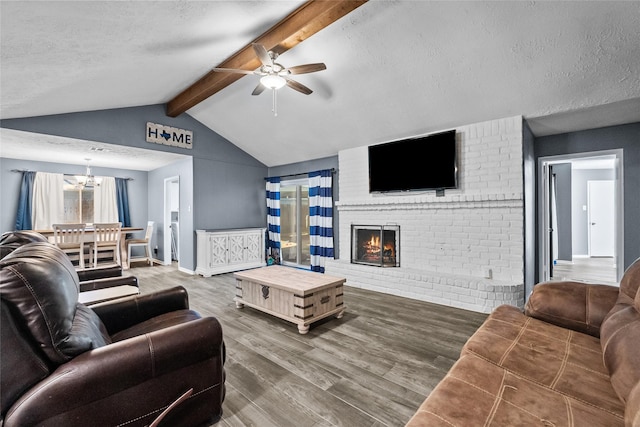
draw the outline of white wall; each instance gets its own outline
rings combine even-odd
[[[503,303],[519,306],[524,304],[524,281],[522,116],[517,116],[456,128],[459,159],[459,189],[447,190],[444,197],[436,197],[434,192],[370,194],[368,190],[368,154],[365,146],[339,152],[340,192],[336,206],[339,213],[340,259],[327,262],[326,273],[346,277],[349,285],[487,313]],[[352,224],[372,225],[399,224],[401,229],[400,248],[401,266],[396,269],[350,264],[350,228]]]

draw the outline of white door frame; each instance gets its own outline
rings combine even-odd
[[[549,236],[550,225],[549,220],[549,166],[556,163],[566,163],[574,160],[607,156],[615,156],[615,200],[616,206],[615,227],[616,241],[615,245],[616,255],[616,280],[620,281],[624,272],[624,206],[623,149],[608,150],[543,157],[538,158],[537,179],[538,207],[538,228],[539,282],[549,281],[550,277],[549,259],[551,242]]]
[[[172,193],[171,195],[172,188],[171,184],[180,181],[180,176],[172,176],[164,179],[164,199],[163,244],[163,265],[171,265],[172,261],[171,256],[171,203]],[[180,219],[178,216],[178,224]],[[178,186],[178,191],[179,193],[179,184]],[[178,200],[180,195],[178,194]]]

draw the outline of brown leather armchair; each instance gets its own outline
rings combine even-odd
[[[0,414],[2,427],[21,426],[144,426],[148,425],[189,426],[206,425],[219,419],[224,398],[224,346],[221,326],[213,316],[204,318],[188,308],[188,296],[185,288],[179,287],[149,295],[130,297],[91,309],[78,302],[79,286],[77,273],[67,256],[55,246],[48,243],[31,243],[17,248],[0,261],[0,345]]]
[[[87,268],[75,271],[78,273],[80,296],[79,301],[87,305],[92,305],[124,297],[138,294],[139,290],[138,279],[134,276],[123,276],[122,267],[118,265],[111,265],[92,268]],[[19,247],[29,243],[40,242],[46,243],[49,242],[47,238],[37,232],[30,230],[23,230],[19,231],[12,231],[3,233],[0,237],[0,259],[9,254]]]

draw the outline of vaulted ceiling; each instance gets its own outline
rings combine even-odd
[[[273,116],[271,92],[251,96],[258,76],[246,75],[185,112],[269,166],[273,166],[335,155],[339,150],[432,132],[472,123],[516,115],[527,118],[535,134],[540,135],[640,121],[640,2],[540,2],[376,1],[371,0],[282,54],[278,61],[286,66],[324,61],[327,70],[294,77],[315,92],[307,96],[286,87],[277,92],[278,117]],[[299,1],[97,1],[63,2],[51,1],[1,2],[0,7],[0,118],[5,119],[166,103],[304,3]]]

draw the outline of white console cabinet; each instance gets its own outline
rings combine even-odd
[[[197,240],[197,260],[196,273],[206,277],[213,275],[259,267],[266,265],[265,260],[265,228],[250,228],[246,229],[210,230],[196,230]]]

